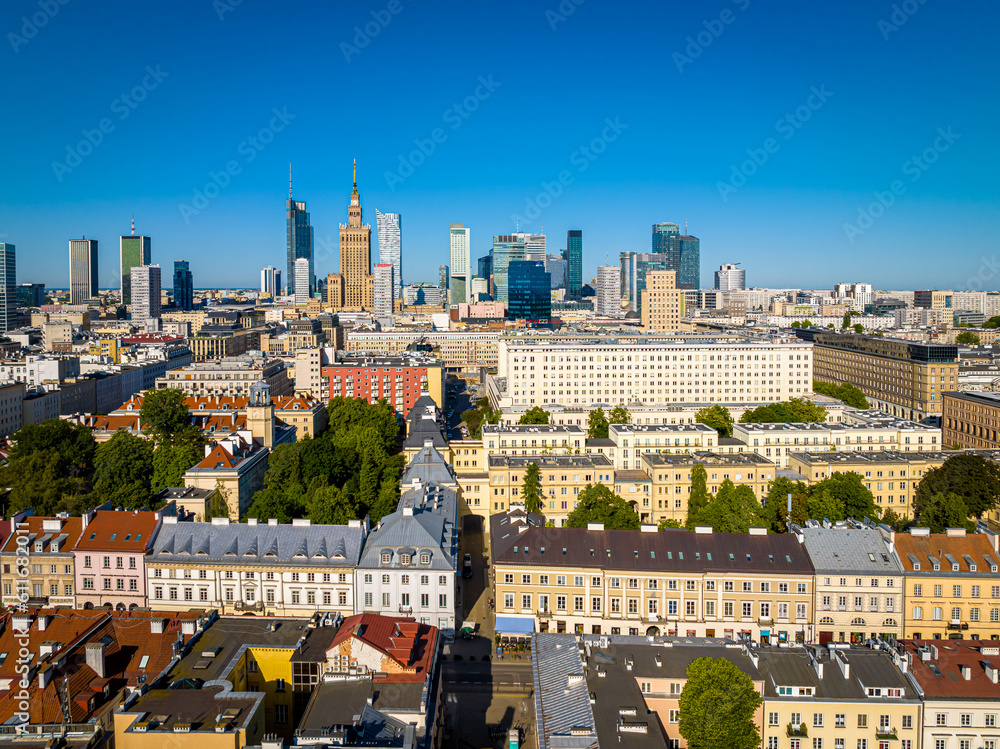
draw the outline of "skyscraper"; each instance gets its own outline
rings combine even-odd
[[[161,318],[161,269],[159,265],[140,265],[130,268],[131,310],[131,320],[146,321]]]
[[[492,266],[494,301],[507,303],[508,299],[508,267],[510,262],[527,259],[525,248],[525,234],[515,234],[513,235],[497,235],[493,236]]]
[[[268,294],[272,296],[279,296],[282,290],[281,283],[281,272],[272,266],[268,266],[261,270],[260,281],[260,292],[263,294]]]
[[[348,213],[348,224],[340,224],[340,273],[343,277],[344,303],[346,308],[371,310],[373,306],[373,280],[371,270],[371,226],[362,224],[362,209],[357,185],[356,162],[354,163],[353,184]]]
[[[597,315],[609,317],[621,317],[621,309],[620,269],[614,266],[599,266],[597,270],[596,287],[596,298],[595,311]]]
[[[17,284],[17,307],[22,308],[39,307],[45,303],[46,296],[45,291],[45,284],[31,283]]]
[[[479,258],[477,262],[477,277],[487,280],[487,294],[494,295],[492,278],[493,272],[493,257],[491,253]]]
[[[508,267],[509,288],[508,311],[508,318],[532,321],[547,322],[551,317],[551,285],[550,274],[545,271],[544,262],[519,260],[511,262]]]
[[[307,211],[306,202],[293,200],[292,193],[291,166],[289,172],[289,194],[286,203],[286,231],[287,275],[286,282],[288,286],[286,293],[291,294],[295,293],[295,262],[301,258],[307,259],[309,264],[310,293],[315,287],[314,251],[313,228],[310,223],[310,215]]]
[[[373,309],[375,317],[390,317],[394,311],[393,303],[397,286],[394,279],[395,267],[390,262],[376,264],[374,268]]]
[[[656,332],[676,331],[680,329],[680,319],[685,315],[685,292],[676,288],[676,271],[651,271],[646,277],[646,287],[642,293],[641,325],[643,329]]]
[[[564,255],[559,255],[551,254],[547,256],[545,266],[551,277],[551,289],[565,289],[567,280],[567,262]]]
[[[397,213],[383,213],[376,209],[379,261],[381,263],[390,263],[393,267],[394,285],[393,299],[401,299],[402,293],[401,254],[401,216]]]
[[[718,271],[715,272],[715,289],[723,291],[746,290],[745,275],[745,270],[738,267],[739,264],[723,264]]]
[[[646,286],[646,277],[649,272],[669,269],[666,255],[658,253],[648,253],[622,252],[620,256],[620,293],[628,298],[630,310],[641,313],[642,293]]]
[[[450,223],[450,298],[451,304],[466,303],[470,301],[472,270],[471,257],[471,229],[466,227],[461,223]]]
[[[310,268],[310,263],[308,258],[303,257],[296,260],[294,266],[294,297],[296,305],[304,305],[308,303],[310,296],[311,283]]]
[[[173,280],[173,300],[179,309],[184,310],[189,310],[193,309],[193,275],[190,270],[188,261],[179,260],[174,262]]]
[[[87,300],[98,296],[98,240],[69,239],[70,293],[70,303],[75,305],[84,304]]]
[[[14,244],[8,243],[0,243],[0,332],[7,332],[13,328],[17,306],[16,257]]]
[[[132,221],[131,236],[120,236],[120,265],[121,287],[121,303],[127,306],[131,304],[131,268],[151,264],[151,238],[144,236],[135,236],[135,223],[133,217]]]
[[[666,270],[673,270],[677,272],[677,287],[681,289],[700,289],[700,241],[697,237],[680,234],[679,225],[672,223],[653,224],[652,233],[652,253],[666,255]]]
[[[516,235],[522,237],[524,244],[524,252],[526,260],[535,261],[544,263],[547,254],[546,243],[546,236],[543,234],[536,235],[524,233],[519,233]]]
[[[582,230],[567,230],[567,244],[564,256],[566,263],[566,300],[582,300]]]
[[[439,265],[439,283],[438,285],[442,293],[442,297],[447,305],[449,298],[447,292],[449,288],[449,274],[450,270],[448,265]]]

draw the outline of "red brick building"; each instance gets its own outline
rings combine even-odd
[[[409,355],[394,357],[343,356],[335,363],[321,367],[321,376],[327,380],[330,397],[340,396],[365,399],[370,403],[375,403],[384,398],[405,419],[420,395],[426,391],[440,408],[444,408],[444,369],[442,363],[436,359],[426,356]]]

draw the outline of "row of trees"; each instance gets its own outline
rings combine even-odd
[[[602,408],[598,408],[589,412],[588,421],[587,439],[607,439],[609,436],[609,426],[612,424],[629,424],[631,421],[630,412],[623,406],[619,405],[611,409],[607,416]]]
[[[828,416],[825,408],[800,398],[793,398],[788,401],[765,405],[745,412],[740,419],[740,423],[768,423],[789,422],[793,423],[824,422]]]
[[[814,380],[813,383],[813,390],[817,393],[836,398],[842,401],[847,405],[860,409],[869,409],[869,404],[864,394],[858,387],[851,383],[847,382],[837,385],[830,383]]]

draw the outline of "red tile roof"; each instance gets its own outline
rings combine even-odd
[[[30,539],[33,535],[34,539],[50,536],[53,540],[61,535],[66,534],[65,542],[60,545],[59,549],[60,553],[71,552],[78,542],[83,531],[83,522],[81,517],[57,518],[47,518],[39,516],[29,516],[22,521],[22,525],[26,525]],[[13,533],[5,539],[0,551],[7,553],[16,551],[18,536],[23,534]],[[59,519],[61,526],[60,531],[43,531],[43,521]],[[45,553],[50,553],[49,548],[50,542],[46,542]]]
[[[159,521],[156,513],[135,511],[98,511],[82,535],[76,547],[79,550],[105,550],[112,551],[141,552],[151,547]]]
[[[349,639],[354,638],[380,651],[397,663],[406,673],[391,673],[386,676],[386,681],[420,681],[425,678],[431,666],[437,639],[437,629],[429,625],[417,623],[413,618],[400,618],[364,613],[346,618],[327,650],[332,650]]]
[[[920,565],[919,573],[934,572],[933,562],[930,558],[931,554],[939,560],[941,572],[952,573],[952,562],[944,555],[951,555],[959,564],[958,572],[970,574],[971,570],[966,556],[970,557],[976,566],[976,572],[990,574],[990,559],[995,565],[999,557],[985,534],[967,534],[963,536],[949,536],[943,533],[924,536],[897,533],[894,540],[897,552],[905,571],[913,572],[913,561],[910,556],[915,557]]]
[[[970,698],[980,700],[1000,701],[1000,683],[993,681],[987,669],[1000,674],[1000,642],[983,640],[930,640],[926,641],[907,641],[902,643],[912,658],[910,670],[924,692],[925,698],[955,699]],[[920,651],[923,647],[928,649],[929,660],[923,661]],[[968,666],[969,680],[964,678],[961,666]]]

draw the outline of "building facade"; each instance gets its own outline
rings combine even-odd
[[[392,291],[392,298],[393,302],[402,298],[402,265],[401,242],[401,215],[397,213],[383,213],[376,209],[376,218],[378,241],[379,260],[381,264],[390,264],[393,269],[392,275],[394,280]]]
[[[642,292],[641,315],[641,325],[644,330],[659,332],[676,331],[681,329],[680,320],[685,316],[686,300],[685,292],[676,287],[676,271],[654,271],[647,274],[646,287]]]
[[[373,281],[371,273],[371,226],[362,224],[362,209],[357,184],[355,163],[353,187],[348,210],[348,224],[340,224],[340,273],[343,277],[344,306],[349,309],[360,309],[371,310],[373,306]]]
[[[997,435],[1000,430],[1000,393],[988,392],[953,391],[944,393],[941,418],[942,444],[948,447],[960,446],[966,448],[1000,450],[1000,440]]]
[[[285,293],[292,296],[296,291],[296,261],[305,258],[308,262],[309,294],[315,287],[314,248],[314,233],[305,201],[293,200],[290,174],[288,201],[286,201],[286,282],[288,286]],[[276,285],[271,295],[278,295]],[[276,284],[281,279],[273,279]]]
[[[451,304],[467,303],[471,301],[471,290],[472,268],[471,228],[466,227],[461,223],[450,223],[450,276],[449,280],[450,292],[448,297]]]
[[[543,322],[547,323],[551,317],[551,275],[545,271],[544,263],[536,261],[512,261],[508,267],[508,317],[512,319]]]
[[[596,295],[595,312],[598,316],[607,317],[621,317],[621,291],[619,283],[619,270],[613,266],[598,266],[595,291]]]
[[[719,270],[715,272],[715,281],[714,288],[721,291],[741,291],[746,289],[746,281],[745,270],[738,267],[739,263],[734,264],[725,264],[721,265]]]
[[[132,610],[146,606],[148,598],[146,584],[146,560],[161,527],[162,519],[158,512],[103,511],[99,509],[85,528],[73,550],[76,582],[76,606],[83,608],[113,608],[120,611]]]
[[[76,305],[85,303],[89,300],[98,296],[98,241],[82,239],[69,241],[70,299],[70,303]]]
[[[331,397],[362,398],[373,404],[384,398],[405,419],[422,394],[428,394],[440,408],[444,408],[444,368],[439,361],[430,357],[412,354],[408,356],[388,357],[375,357],[343,355],[337,361],[321,367],[321,376],[326,382]]]
[[[296,306],[304,305],[308,303],[311,293],[311,272],[309,258],[301,257],[294,261],[294,298]]]
[[[2,567],[2,605],[13,608],[22,604],[35,607],[76,607],[77,582],[74,573],[74,549],[93,514],[89,513],[81,517],[58,516],[54,517],[29,516],[17,518],[10,535],[6,537],[0,550],[0,563]]]
[[[387,317],[393,314],[397,285],[394,279],[395,267],[390,263],[380,263],[374,266],[373,291],[373,313],[378,318]]]
[[[665,270],[674,270],[677,274],[677,287],[683,289],[701,289],[700,276],[700,241],[697,237],[681,234],[679,225],[672,223],[653,224],[651,253],[664,256],[666,265]]]
[[[143,321],[158,320],[161,315],[161,270],[159,265],[142,265],[132,267],[130,271],[131,315],[133,320]]]
[[[120,267],[121,289],[121,303],[127,307],[132,304],[131,281],[131,271],[133,267],[151,265],[151,237],[135,235],[135,225],[133,217],[131,235],[120,237]]]
[[[194,309],[193,282],[193,278],[188,261],[179,260],[174,262],[173,285],[173,301],[178,309],[186,311]]]
[[[583,241],[582,230],[568,230],[567,235],[565,255],[566,267],[566,300],[582,300],[582,288],[583,282],[582,267]]]
[[[16,261],[16,249],[13,243],[0,243],[0,332],[5,333],[16,327],[17,300]]]

